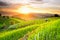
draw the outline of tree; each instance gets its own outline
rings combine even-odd
[[[0,15],[1,17],[1,12]]]
[[[1,16],[4,18],[6,18],[6,16]]]
[[[9,19],[9,16],[6,16],[7,19]]]
[[[59,15],[57,14],[53,15],[56,17],[59,17]]]

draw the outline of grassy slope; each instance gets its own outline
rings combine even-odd
[[[26,25],[26,24],[28,25],[32,23],[37,23],[33,25],[27,26],[23,28],[20,28],[12,31],[9,31],[9,32],[3,32],[3,33],[0,33],[1,35],[0,35],[0,40],[13,40],[13,39],[16,40],[20,38],[23,36],[27,33],[37,28],[41,24],[45,22],[44,20],[41,21],[41,20],[37,20],[37,21],[36,20],[35,21],[33,20],[32,22],[30,21],[28,22],[27,23],[25,22],[25,24],[22,23],[23,25]],[[12,26],[15,27],[15,26]],[[18,37],[16,38],[16,37]],[[34,21],[34,22],[33,21]],[[20,24],[21,25],[21,24]],[[17,26],[16,27],[17,27]],[[12,37],[13,36],[13,37]]]
[[[16,40],[22,37],[27,33],[30,32],[38,27],[38,25],[31,25],[33,26],[28,26],[24,28],[18,29],[11,31],[0,33],[1,35],[0,36],[0,40]]]
[[[59,20],[52,22],[43,24],[39,26],[40,27],[36,29],[35,32],[30,35],[29,36],[27,39],[28,40],[60,40],[60,20]],[[47,26],[47,24],[48,24],[48,25]]]
[[[47,22],[44,20],[42,20],[38,19],[40,20],[32,20],[19,23],[15,24],[16,25],[11,25],[9,28],[9,29],[16,28],[14,29],[19,28],[24,28],[24,27],[36,24],[41,24]]]
[[[16,18],[9,18],[0,16],[0,28],[3,27],[4,24],[6,27],[9,27],[11,24],[12,21],[14,24],[19,23],[24,21],[22,20],[20,20]]]
[[[24,27],[27,23],[28,25],[32,23],[34,24],[36,22],[36,24],[35,25],[27,26],[23,28],[15,29],[15,30],[9,31],[7,32],[6,31],[2,33],[0,33],[1,35],[0,35],[0,40],[16,40],[24,36],[24,35],[27,34],[28,32],[30,32],[40,26],[41,23],[46,22],[44,20],[42,22],[40,20],[38,21],[36,20],[35,21],[33,20],[33,21],[29,21],[30,22],[24,23],[24,24],[22,23]],[[52,20],[48,19],[49,21],[50,22]],[[46,25],[51,23],[46,23]],[[44,24],[42,26],[45,26]],[[56,20],[55,18],[54,20]],[[51,22],[52,23],[53,21]],[[21,24],[18,24],[21,25]],[[15,26],[12,26],[15,27]],[[53,19],[53,18],[52,18]],[[41,23],[40,22],[41,22]],[[21,26],[22,27],[22,26]],[[37,33],[38,33],[38,32]]]
[[[12,29],[21,28],[32,25],[37,24],[39,24],[47,22],[53,21],[60,18],[55,17],[57,18],[54,17],[50,18],[46,18],[49,20],[47,21],[44,19],[38,19],[26,21],[21,22],[20,20],[20,23],[15,24],[10,26],[8,29]],[[51,19],[52,19],[52,20],[51,21]]]

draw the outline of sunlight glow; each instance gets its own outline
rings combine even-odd
[[[28,6],[22,6],[22,7],[18,9],[18,13],[19,12],[23,14],[27,14],[30,13],[32,9],[27,7]]]
[[[19,8],[17,10],[18,13],[25,14],[36,13],[44,13],[42,14],[47,13],[51,13],[51,11],[49,10],[38,8],[40,9],[36,8],[35,8],[25,5],[23,6],[22,6]]]

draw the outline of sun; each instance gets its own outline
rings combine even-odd
[[[30,8],[26,6],[22,6],[22,7],[18,9],[18,13],[19,12],[23,14],[27,14],[31,12],[31,9]]]

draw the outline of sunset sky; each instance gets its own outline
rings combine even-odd
[[[22,4],[27,5],[27,4],[33,7],[34,8],[49,8],[53,10],[56,10],[60,11],[60,0],[0,0],[0,2],[3,2],[9,4]],[[0,6],[1,8],[1,3]]]

